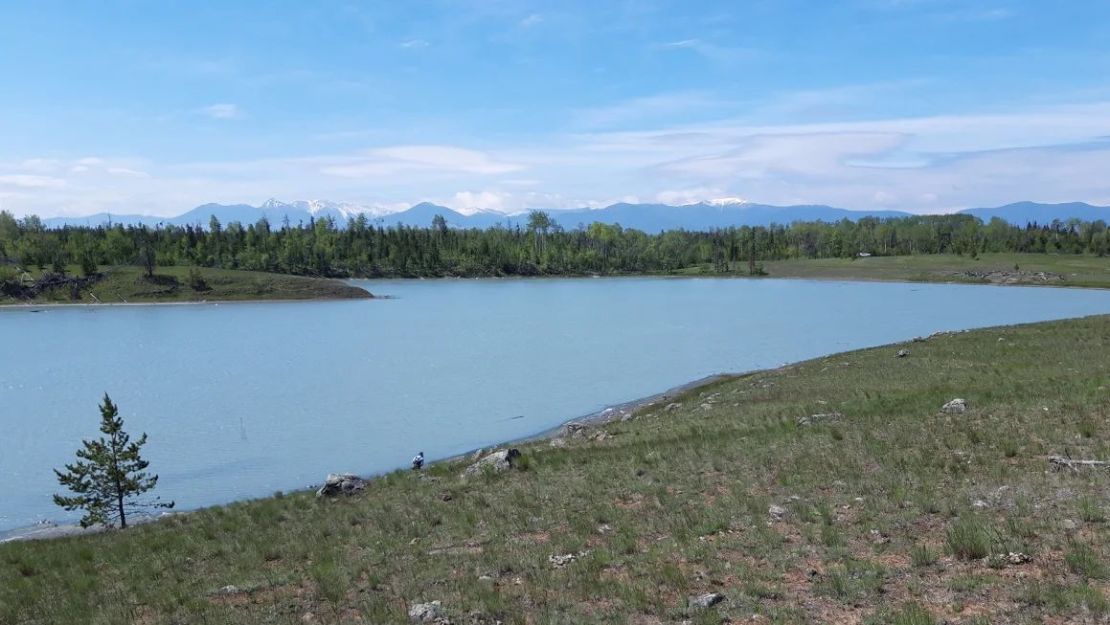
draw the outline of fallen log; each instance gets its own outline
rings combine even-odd
[[[1110,462],[1095,460],[1074,460],[1070,458],[1066,458],[1061,456],[1051,456],[1048,460],[1050,464],[1056,470],[1069,469],[1076,471],[1080,468],[1103,468],[1110,467]]]

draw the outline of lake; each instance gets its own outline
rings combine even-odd
[[[598,279],[354,281],[392,299],[296,303],[54,308],[32,314],[27,308],[0,310],[0,530],[24,527],[42,519],[67,522],[77,518],[52,505],[51,494],[59,491],[51,469],[70,461],[82,438],[98,435],[98,403],[106,391],[120,407],[129,432],[150,434],[145,455],[161,478],[158,493],[187,509],[301,488],[322,481],[328,472],[378,473],[406,465],[417,450],[435,459],[543,431],[568,420],[719,372],[743,372],[839,351],[899,341],[938,331],[1110,313],[1110,291],[980,286],[724,279],[612,278]]]

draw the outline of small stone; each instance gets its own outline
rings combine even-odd
[[[908,356],[909,355],[909,351],[905,349],[901,349],[896,353],[896,357],[899,358],[904,358]]]
[[[676,402],[667,404],[663,411],[667,412],[672,412],[681,408],[682,404]]]
[[[564,438],[552,438],[549,443],[550,447],[555,448],[564,448],[568,445]]]
[[[768,514],[771,516],[773,520],[778,521],[782,519],[788,512],[786,508],[776,505],[771,505],[768,509]]]
[[[232,595],[237,594],[241,591],[239,588],[233,585],[228,585],[220,588],[217,592],[217,594],[224,595]]]
[[[726,597],[722,594],[714,592],[695,596],[688,598],[688,608],[695,609],[706,609],[725,601]]]
[[[984,509],[989,507],[989,503],[983,500],[979,499],[974,501],[972,505],[976,508],[980,509]]]
[[[1033,558],[1029,555],[1021,552],[1010,552],[1007,556],[1007,561],[1013,565],[1018,565],[1030,562]]]
[[[890,538],[886,535],[880,531],[876,529],[871,529],[870,532],[871,542],[876,545],[881,545],[890,543]]]
[[[410,621],[414,623],[433,623],[443,617],[443,611],[441,606],[441,602],[437,600],[429,603],[419,603],[411,606],[408,613]]]
[[[1077,522],[1071,519],[1064,519],[1061,523],[1062,528],[1067,531],[1072,531],[1077,530],[1078,526]]]
[[[952,414],[956,414],[965,413],[968,408],[968,404],[966,400],[960,398],[956,398],[944,404],[941,409],[942,412]]]

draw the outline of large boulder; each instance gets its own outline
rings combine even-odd
[[[961,414],[966,412],[969,406],[967,400],[960,398],[956,398],[944,404],[941,409],[942,413],[955,414]]]
[[[340,495],[348,495],[364,489],[366,484],[365,480],[353,474],[329,474],[326,479],[324,484],[316,492],[316,497],[328,497]]]
[[[414,623],[435,623],[445,617],[441,606],[441,602],[437,600],[427,603],[418,603],[411,606],[408,613],[410,621]]]
[[[514,448],[498,450],[480,459],[466,468],[464,472],[464,477],[470,477],[482,474],[487,471],[498,473],[504,472],[512,469],[515,459],[520,457],[520,451]]]

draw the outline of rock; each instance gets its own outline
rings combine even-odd
[[[664,409],[665,412],[672,412],[681,408],[682,404],[680,403],[674,402],[666,405]]]
[[[316,493],[316,497],[327,497],[341,495],[349,495],[364,489],[366,484],[365,480],[353,474],[329,474],[326,479],[324,485],[319,488]]]
[[[1032,561],[1032,557],[1030,555],[1020,552],[1011,552],[1007,554],[1007,563],[1014,565],[1020,565]]]
[[[586,424],[575,422],[571,422],[564,425],[568,437],[585,436],[590,428],[590,426]]]
[[[708,403],[703,403],[699,405],[700,409],[704,410],[708,410],[712,409],[712,404],[707,402]]]
[[[488,470],[497,473],[505,472],[513,468],[513,463],[516,458],[520,457],[520,451],[514,448],[496,451],[482,458],[465,469],[463,477],[476,476]]]
[[[687,604],[689,609],[707,609],[720,603],[726,601],[726,597],[722,594],[713,592],[691,597],[688,598]]]
[[[786,508],[776,505],[771,505],[768,509],[768,513],[774,521],[778,521],[787,515],[788,511]]]
[[[904,358],[908,356],[909,355],[909,351],[905,349],[900,349],[896,354],[897,359],[898,358]]]
[[[942,413],[957,414],[961,414],[966,412],[969,406],[967,401],[960,398],[956,398],[944,404],[941,409]]]
[[[872,544],[877,545],[881,545],[890,543],[890,538],[879,530],[877,529],[871,529],[869,533]]]
[[[912,339],[912,342],[924,342],[927,340],[926,338],[921,336],[917,336]]]
[[[564,448],[567,446],[567,442],[565,439],[560,437],[561,438],[555,438],[551,439],[549,443],[550,447],[555,448]]]
[[[984,509],[990,507],[990,504],[984,500],[978,499],[973,502],[973,507],[980,509]]]
[[[1073,531],[1078,528],[1078,524],[1074,520],[1070,519],[1064,519],[1061,523],[1062,528],[1067,531]]]
[[[410,621],[414,623],[434,623],[438,620],[444,618],[441,602],[437,600],[429,603],[419,603],[411,606],[408,613]]]
[[[837,420],[844,416],[838,412],[832,412],[830,413],[819,413],[796,418],[796,423],[800,426],[806,426],[813,425],[821,421]]]
[[[588,555],[589,551],[584,551],[577,554],[571,553],[559,555],[555,554],[549,556],[548,561],[556,568],[561,568],[573,562],[579,558]]]
[[[471,460],[476,461],[482,458],[485,453],[485,448],[480,448],[476,450],[471,454]]]
[[[234,595],[239,593],[240,589],[233,585],[227,585],[217,590],[216,594],[223,595]]]

